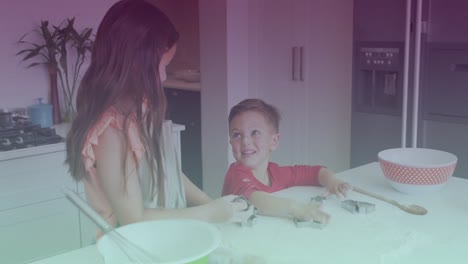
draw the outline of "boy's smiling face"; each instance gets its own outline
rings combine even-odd
[[[247,111],[239,114],[232,119],[229,125],[230,142],[235,160],[254,170],[260,168],[267,168],[270,156],[270,152],[277,148],[279,141],[279,135],[272,126],[262,114],[256,111]]]

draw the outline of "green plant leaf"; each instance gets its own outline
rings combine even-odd
[[[27,68],[30,68],[38,65],[42,65],[46,63],[42,63],[36,62],[37,63],[33,63],[27,66]]]
[[[86,28],[88,29],[85,29],[83,33],[81,38],[83,41],[83,42],[89,39],[92,33],[92,29],[90,28]]]
[[[22,60],[23,61],[25,61],[34,57],[35,57],[40,54],[40,50],[42,49],[39,48],[35,48],[37,49],[34,49],[30,51],[29,52]]]

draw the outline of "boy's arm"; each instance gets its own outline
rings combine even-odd
[[[251,193],[248,199],[258,210],[258,213],[263,215],[283,217],[288,217],[293,215],[292,207],[297,207],[297,202],[292,200],[273,196],[266,192],[259,191],[255,191]]]
[[[339,198],[343,199],[346,195],[348,191],[352,188],[350,184],[343,181],[336,177],[331,171],[324,167],[320,169],[318,177],[318,182],[319,180],[320,185],[324,186],[331,194],[336,194]]]
[[[324,187],[328,187],[332,182],[335,178],[333,173],[331,171],[324,167],[322,167],[319,171],[318,176],[318,180],[320,185]]]
[[[291,199],[276,197],[268,193],[259,191],[255,191],[249,196],[249,201],[258,209],[258,213],[263,215],[279,217],[290,217],[304,221],[309,221],[313,220],[318,221],[322,223],[328,223],[330,216],[322,211],[320,209],[318,205],[301,203]]]

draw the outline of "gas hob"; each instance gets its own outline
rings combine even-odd
[[[12,150],[51,144],[59,143],[64,141],[64,138],[56,134],[55,129],[50,127],[44,128],[38,125],[34,125],[30,123],[26,122],[24,123],[15,123],[11,126],[7,127],[0,127],[0,151],[7,151]]]

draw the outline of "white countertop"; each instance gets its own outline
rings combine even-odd
[[[180,80],[171,79],[167,79],[162,84],[164,88],[172,88],[184,90],[200,92],[201,90],[201,86],[200,82],[188,82]]]
[[[376,211],[365,215],[353,214],[341,208],[339,199],[332,197],[324,202],[323,209],[332,215],[331,221],[324,229],[306,228],[296,228],[291,220],[260,216],[253,227],[242,227],[232,224],[219,226],[223,236],[223,246],[244,254],[251,254],[262,257],[269,263],[379,263],[383,264],[392,263],[412,264],[417,263],[433,264],[448,263],[465,263],[468,259],[468,251],[466,247],[468,243],[468,180],[452,177],[445,188],[433,193],[411,196],[397,192],[386,183],[377,162],[349,170],[337,175],[354,185],[403,203],[414,203],[425,207],[428,211],[427,215],[421,216],[408,214],[391,205],[357,193],[351,192],[347,198],[376,204]],[[104,263],[95,246],[92,246],[36,262],[35,264],[75,263]],[[317,187],[294,187],[274,194],[307,202],[311,197],[322,193],[325,189]]]

